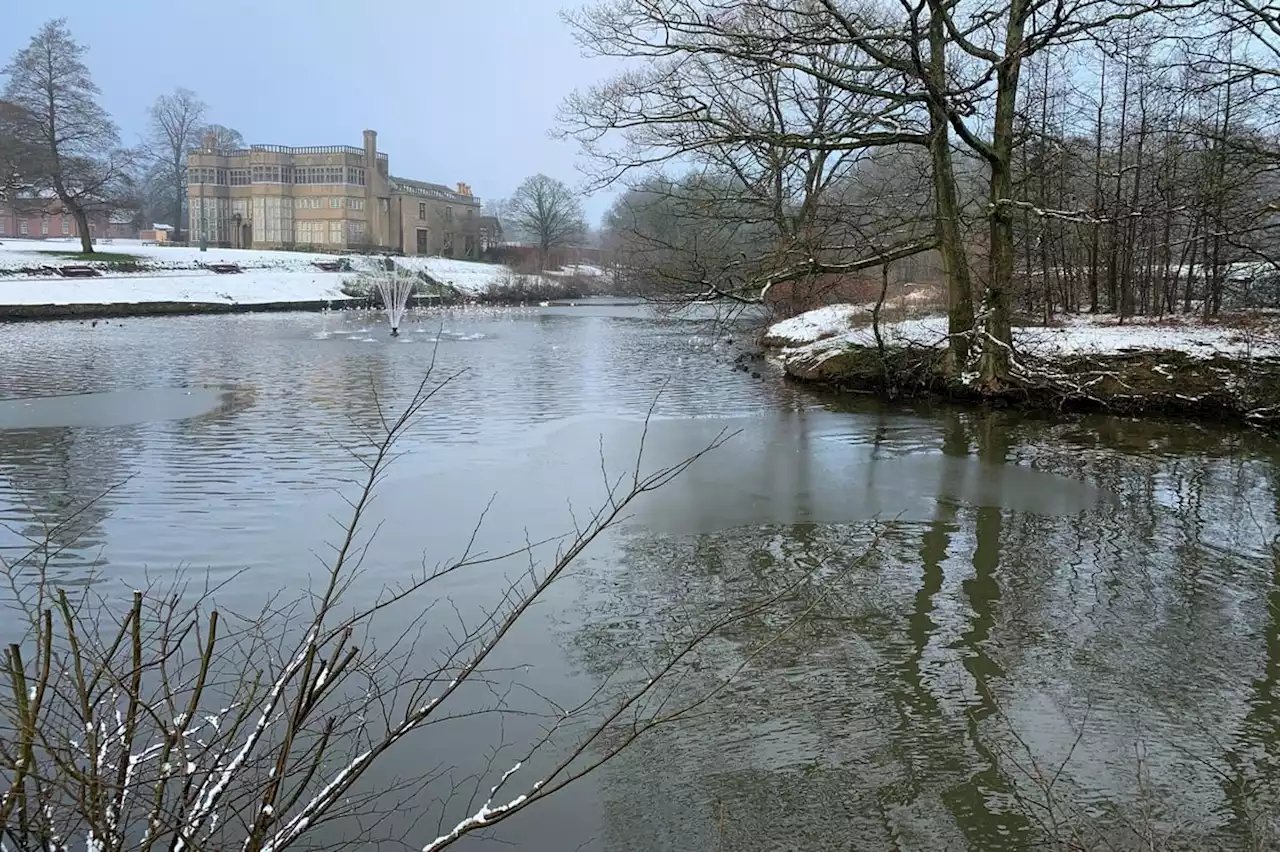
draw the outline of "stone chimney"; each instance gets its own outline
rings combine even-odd
[[[467,183],[459,182],[457,184],[457,193],[462,196],[467,197],[471,197],[472,195],[471,189]]]
[[[377,150],[377,132],[367,129],[363,133],[366,183],[365,190],[367,202],[366,226],[367,230],[365,239],[368,244],[380,246],[384,244],[383,233],[387,219],[383,214],[380,206],[387,194],[387,188],[378,169]]]

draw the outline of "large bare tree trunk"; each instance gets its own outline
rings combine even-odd
[[[87,215],[82,207],[77,204],[68,205],[79,230],[80,239],[82,252],[86,254],[94,254],[94,249]]]
[[[980,382],[988,391],[1001,390],[1008,382],[1011,365],[1012,341],[1010,302],[1014,272],[1014,247],[1012,162],[1016,100],[1022,60],[1021,53],[1025,27],[1025,0],[1012,0],[1008,12],[1003,62],[997,67],[997,87],[992,139],[989,156],[990,178],[990,254],[986,301],[986,334],[980,371]]]
[[[975,319],[969,267],[959,223],[959,206],[945,116],[939,116],[941,123],[936,129],[930,146],[934,172],[935,224],[947,285],[949,348],[949,366],[953,369],[962,368],[968,361]]]
[[[968,361],[975,320],[969,265],[960,228],[960,209],[954,171],[947,114],[940,104],[930,103],[930,152],[933,171],[936,234],[947,283],[949,348],[947,368],[952,371],[963,368]],[[933,83],[940,88],[946,87],[946,35],[944,13],[937,2],[931,2],[929,34],[931,56],[929,71]]]

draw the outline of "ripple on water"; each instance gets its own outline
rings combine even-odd
[[[704,676],[748,663],[712,715],[700,715],[666,739],[649,739],[559,822],[529,836],[531,848],[561,848],[605,836],[610,849],[707,848],[836,848],[866,837],[864,848],[885,848],[914,831],[914,848],[1027,848],[1008,803],[1018,784],[993,755],[1012,746],[1007,719],[1046,765],[1058,766],[1086,717],[1090,726],[1064,776],[1090,802],[1133,792],[1123,773],[1138,719],[1156,787],[1174,793],[1174,806],[1208,823],[1223,794],[1178,760],[1179,752],[1211,764],[1275,750],[1277,715],[1270,672],[1280,659],[1270,547],[1277,477],[1275,455],[1241,448],[1146,455],[1110,445],[1106,435],[1135,428],[1118,420],[1075,427],[1071,442],[1043,426],[945,410],[916,413],[864,404],[829,412],[796,388],[735,371],[721,337],[624,310],[470,308],[409,314],[404,336],[429,346],[354,345],[391,340],[385,322],[370,312],[170,318],[111,324],[52,323],[5,327],[0,339],[0,398],[86,394],[63,415],[0,430],[0,549],[9,557],[42,531],[33,518],[68,519],[54,570],[63,581],[118,589],[185,568],[223,578],[246,572],[224,592],[243,609],[261,605],[263,590],[306,590],[338,533],[328,516],[343,517],[339,490],[359,471],[346,449],[377,424],[377,405],[396,407],[434,361],[437,378],[456,376],[430,403],[370,510],[384,523],[366,564],[369,592],[462,547],[492,495],[498,494],[478,546],[491,552],[564,530],[600,496],[602,444],[610,472],[628,471],[651,407],[645,469],[685,459],[725,428],[742,433],[636,509],[631,524],[598,541],[564,595],[583,599],[562,634],[533,630],[516,648],[541,692],[557,695],[566,664],[595,674],[624,670],[678,631],[644,629],[656,620],[697,617],[776,593],[808,571],[816,578],[785,597],[781,614],[737,624],[706,652]],[[235,403],[184,415],[188,389],[238,387]],[[500,579],[480,572],[451,588],[463,605]],[[818,616],[751,655],[792,614],[810,611]],[[138,388],[183,389],[182,400],[127,396]],[[489,744],[459,738],[457,748],[476,756]],[[1149,446],[1136,434],[1123,447]]]

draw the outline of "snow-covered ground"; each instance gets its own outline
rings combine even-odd
[[[1251,330],[1224,325],[1127,322],[1120,326],[1113,317],[1081,316],[1069,317],[1061,327],[1015,327],[1013,340],[1018,351],[1042,357],[1166,350],[1179,351],[1193,357],[1280,357],[1280,329],[1274,326]],[[801,354],[821,360],[824,354],[833,354],[848,345],[875,347],[875,339],[865,307],[848,305],[823,308],[777,323],[769,329],[765,338],[773,345],[783,347],[785,354]],[[881,324],[881,334],[887,345],[944,347],[947,339],[947,317],[933,316]]]
[[[117,304],[151,302],[171,302],[233,304],[256,304],[298,302],[344,301],[349,298],[340,291],[343,275],[315,272],[256,271],[230,275],[184,275],[109,277],[82,279],[43,278],[35,279],[0,278],[0,305],[89,304]]]
[[[279,268],[299,271],[314,268],[313,264],[319,260],[336,260],[338,256],[331,254],[280,251],[210,248],[203,253],[196,247],[145,245],[137,240],[116,240],[110,243],[101,240],[94,248],[104,254],[121,253],[137,257],[144,263],[160,268],[193,268],[200,264],[221,263],[236,263],[245,268]],[[37,266],[54,266],[84,262],[41,253],[45,252],[80,252],[79,240],[20,240],[0,238],[0,270],[8,270]]]
[[[424,271],[436,281],[454,288],[466,295],[480,295],[492,285],[499,283],[513,275],[512,271],[504,265],[469,262],[437,257],[402,257],[394,259],[398,267],[410,271]]]
[[[304,252],[210,248],[202,253],[198,247],[143,245],[140,241],[118,240],[96,246],[102,252],[135,255],[148,269],[134,272],[117,272],[108,264],[97,264],[104,273],[100,278],[72,279],[20,274],[19,269],[84,263],[41,252],[79,252],[79,242],[68,240],[20,240],[0,239],[0,304],[94,304],[157,301],[235,303],[245,304],[294,301],[307,302],[346,298],[340,291],[343,280],[352,277],[352,273],[327,273],[318,269],[315,262],[338,260],[339,255]],[[395,257],[398,268],[413,272],[424,271],[436,281],[474,297],[513,273],[505,266],[431,257]],[[236,263],[245,271],[239,274],[218,275],[201,267],[215,263]],[[347,256],[356,271],[377,268],[379,257]]]
[[[856,325],[869,321],[870,312],[865,306],[844,304],[819,308],[776,323],[770,327],[766,335],[766,342],[772,345],[795,347],[811,344],[824,339],[851,333]]]

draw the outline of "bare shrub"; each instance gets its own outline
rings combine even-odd
[[[592,772],[648,731],[677,721],[719,693],[769,642],[761,644],[698,696],[676,691],[706,641],[734,623],[755,617],[809,581],[803,577],[764,600],[690,624],[664,644],[643,681],[606,682],[581,701],[567,706],[538,695],[540,710],[511,706],[512,673],[490,659],[525,613],[602,532],[616,524],[636,498],[662,488],[729,437],[723,433],[693,457],[646,473],[643,435],[631,470],[617,477],[602,471],[607,496],[594,512],[576,517],[572,533],[505,554],[484,554],[475,549],[482,516],[463,553],[385,587],[365,606],[347,600],[354,584],[370,582],[363,565],[376,530],[369,503],[397,453],[396,444],[455,375],[438,382],[427,376],[398,415],[379,404],[361,444],[349,450],[361,473],[327,568],[306,596],[271,595],[257,612],[237,613],[218,605],[220,586],[180,581],[135,590],[122,601],[84,588],[62,589],[49,569],[70,522],[53,526],[20,558],[2,563],[9,590],[10,622],[22,635],[6,647],[2,662],[9,697],[0,705],[0,836],[8,850],[61,850],[78,841],[92,852],[158,848],[257,851],[329,845],[321,826],[353,828],[362,843],[378,842],[398,813],[433,802],[436,826],[411,842],[429,852],[499,823]],[[426,751],[458,721],[485,715],[534,715],[543,731],[524,747],[522,759],[496,765],[496,749],[481,771],[461,781],[449,767],[418,759],[410,776],[374,785],[369,772],[412,741]],[[497,586],[498,602],[475,617],[441,615],[436,583],[451,575],[510,564],[512,558],[524,567]],[[533,558],[537,545],[556,544],[555,557],[544,564]],[[775,639],[798,622],[784,619]]]
[[[591,293],[589,280],[578,276],[560,276],[528,275],[509,273],[490,284],[484,292],[483,299],[493,302],[516,304],[543,301],[584,298]]]

